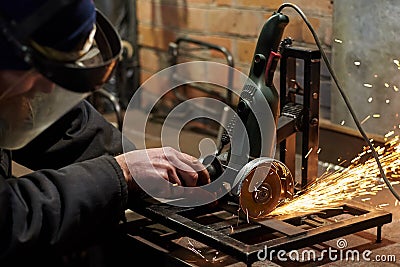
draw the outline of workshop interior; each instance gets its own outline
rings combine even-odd
[[[358,266],[380,261],[395,265],[400,263],[400,195],[400,122],[398,105],[400,82],[400,28],[397,20],[400,3],[392,0],[374,1],[340,0],[306,1],[301,0],[285,1],[111,0],[95,0],[96,5],[112,22],[121,36],[123,52],[110,81],[88,99],[98,110],[140,148],[171,146],[200,159],[210,174],[212,182],[225,179],[219,188],[218,199],[199,205],[177,205],[148,196],[140,205],[132,205],[127,212],[126,234],[123,238],[125,255],[132,253],[137,261],[150,266],[325,266],[344,263],[349,266]],[[201,67],[182,71],[178,66],[196,62]],[[144,136],[137,126],[135,120],[145,120]],[[164,69],[169,71],[168,82],[158,78]]]

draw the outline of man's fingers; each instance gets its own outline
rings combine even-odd
[[[174,149],[170,149],[165,151],[165,155],[168,160],[169,161],[177,168],[188,172],[193,171],[197,172],[205,169],[205,166],[196,158],[188,154],[181,152],[178,151]],[[183,164],[180,163],[185,163]]]
[[[175,185],[183,186],[182,185],[182,183],[179,177],[176,169],[172,166],[167,166],[169,167],[164,167],[167,169],[168,181]]]
[[[198,172],[197,171],[198,177],[197,182],[197,186],[200,186],[205,185],[211,183],[211,179],[209,174],[207,170],[205,169],[203,170],[202,170]]]
[[[177,171],[183,181],[183,184],[190,187],[195,186],[197,185],[198,175],[194,170],[188,172],[186,171],[180,170],[182,169],[177,169]]]
[[[193,157],[191,159],[184,155],[181,157],[187,159],[181,162],[179,157],[176,162],[171,164],[176,164],[177,171],[181,178],[183,179],[186,186],[199,186],[211,183],[209,174],[205,167],[200,161]]]

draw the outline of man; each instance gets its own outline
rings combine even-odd
[[[0,266],[18,266],[24,263],[34,264],[37,260],[43,267],[47,262],[51,267],[71,264],[71,256],[114,234],[124,217],[128,199],[144,193],[134,179],[144,179],[157,186],[160,178],[179,185],[192,186],[209,183],[210,179],[202,164],[193,157],[170,148],[157,148],[145,150],[135,150],[135,146],[124,139],[119,131],[109,123],[84,99],[93,91],[101,87],[109,78],[121,53],[120,38],[109,22],[95,7],[91,0],[15,0],[0,2],[0,214]],[[11,168],[12,159],[34,171],[20,177],[14,177]],[[127,153],[123,154],[122,142]]]

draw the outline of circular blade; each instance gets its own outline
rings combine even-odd
[[[265,217],[273,210],[287,199],[292,199],[294,191],[294,186],[293,179],[290,172],[284,164],[276,160],[267,159],[269,160],[259,162],[244,175],[241,186],[239,199],[241,208],[246,215],[252,218],[257,219]]]
[[[282,162],[275,160],[273,163],[274,167],[275,166],[277,173],[280,178],[281,184],[282,184],[283,192],[284,196],[282,194],[283,200],[289,200],[293,199],[294,195],[294,179],[290,171],[287,166],[282,163]],[[279,205],[281,204],[280,202]]]

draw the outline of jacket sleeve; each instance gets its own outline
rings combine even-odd
[[[96,238],[117,227],[124,214],[128,197],[127,187],[122,171],[113,156],[136,148],[129,140],[123,138],[121,132],[111,124],[87,102],[83,101],[25,147],[19,150],[13,151],[13,160],[33,170],[34,171],[19,178],[9,177],[0,178],[0,259],[5,255],[17,251],[22,253],[42,248],[63,249],[72,249],[84,244],[96,242]],[[126,142],[123,150],[122,139]]]
[[[94,158],[103,155],[115,155],[135,149],[135,145],[127,138],[123,136],[119,130],[110,123],[89,103],[85,100],[75,107],[22,149],[13,151],[13,160],[30,169],[35,170],[46,168],[57,169],[72,163]]]
[[[78,248],[94,242],[99,235],[111,232],[110,230],[115,229],[123,216],[127,200],[127,186],[122,172],[113,156],[101,156],[96,158],[73,164],[57,170],[45,169],[17,178],[0,179],[0,209],[1,213],[0,224],[0,260],[16,253],[23,255],[36,250],[41,251],[66,251]]]

